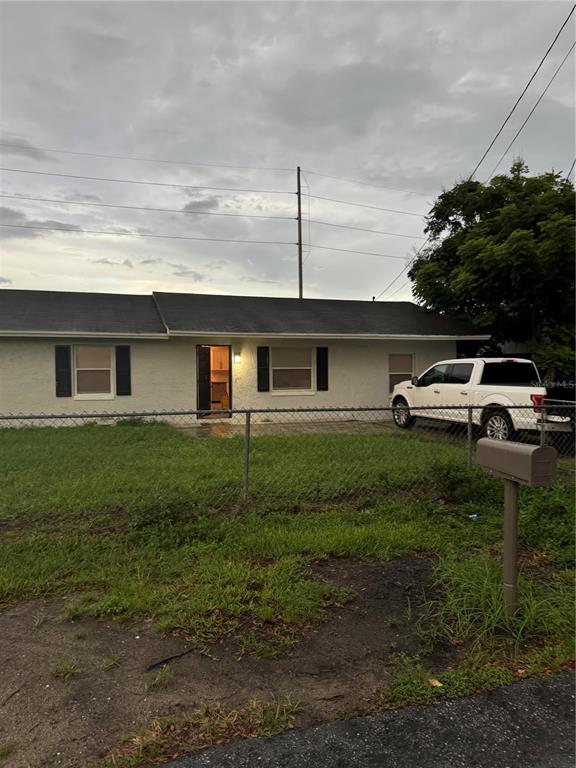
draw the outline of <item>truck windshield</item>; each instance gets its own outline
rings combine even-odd
[[[539,386],[540,382],[538,374],[534,364],[530,362],[524,363],[512,361],[504,361],[500,362],[485,362],[481,382],[482,384],[499,385],[530,386]]]

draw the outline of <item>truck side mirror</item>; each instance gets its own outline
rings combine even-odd
[[[419,380],[417,376],[413,376],[411,379],[411,384],[414,386],[418,386],[419,384]]]

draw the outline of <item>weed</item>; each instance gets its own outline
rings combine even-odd
[[[61,659],[63,660],[58,661],[51,671],[52,677],[66,681],[78,675],[81,671],[79,666],[75,660]]]
[[[161,667],[152,680],[147,686],[148,690],[164,688],[168,687],[174,681],[174,673],[172,667],[168,664],[166,664]]]
[[[39,611],[33,615],[33,627],[36,629],[40,628],[44,624],[46,620],[46,615],[43,611]]]
[[[107,657],[103,659],[99,665],[100,671],[107,671],[114,668],[119,667],[124,654],[119,652],[114,652]]]
[[[397,708],[421,704],[430,704],[437,700],[461,698],[482,690],[492,690],[503,685],[516,681],[514,674],[506,668],[497,666],[486,666],[474,669],[447,670],[439,674],[434,674],[424,669],[418,659],[404,656],[401,660],[401,668],[395,677],[390,688],[381,694],[379,705],[388,708]]]
[[[221,746],[242,739],[275,735],[292,727],[298,706],[289,698],[263,702],[255,700],[236,710],[229,710],[219,703],[211,703],[176,718],[155,719],[139,733],[125,738],[124,743],[105,758],[99,768],[135,768],[144,763],[163,763],[170,759],[217,745]]]
[[[11,743],[0,743],[0,764],[7,760],[10,756],[14,754],[15,750],[15,745]]]
[[[570,587],[558,580],[551,586],[520,578],[518,591],[519,609],[516,617],[510,618],[504,610],[501,586],[501,564],[486,555],[472,555],[461,558],[453,556],[442,559],[436,568],[437,582],[443,593],[442,599],[431,602],[419,620],[419,631],[423,637],[434,640],[442,638],[457,643],[471,642],[472,646],[492,646],[504,637],[513,638],[517,649],[520,643],[532,640],[544,640],[556,636],[561,638],[573,635],[574,620]]]

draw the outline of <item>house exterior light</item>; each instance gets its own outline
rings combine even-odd
[[[235,352],[237,353],[234,353],[234,363],[238,363],[237,364],[241,362],[241,355],[239,352]]]

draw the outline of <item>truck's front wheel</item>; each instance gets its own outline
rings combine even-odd
[[[514,439],[514,429],[512,421],[506,410],[500,409],[486,411],[483,417],[482,428],[482,435],[488,438],[498,440],[510,440]]]
[[[393,402],[393,418],[396,425],[397,426],[403,429],[408,429],[414,424],[414,418],[411,414],[407,401],[401,397],[396,397]]]

